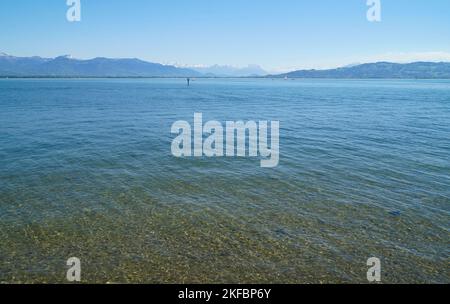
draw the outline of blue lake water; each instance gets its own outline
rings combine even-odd
[[[366,282],[367,258],[378,257],[382,263],[382,281],[389,283],[430,282],[449,283],[450,155],[450,80],[290,80],[252,79],[196,79],[188,88],[184,79],[0,79],[0,282],[65,282],[66,260],[73,256],[81,258],[84,282],[206,283],[307,283]],[[202,112],[204,121],[280,120],[280,164],[274,169],[261,168],[258,158],[176,158],[171,155],[171,125],[178,120],[192,121],[195,112]]]

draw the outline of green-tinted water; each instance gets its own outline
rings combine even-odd
[[[66,260],[74,255],[82,260],[82,282],[215,283],[281,283],[366,282],[367,258],[381,258],[383,282],[449,282],[448,258],[450,195],[450,142],[450,82],[446,81],[228,80],[196,80],[189,89],[182,80],[1,80],[0,89],[0,282],[66,282]],[[280,141],[281,152],[280,165],[274,169],[262,169],[258,159],[246,158],[176,159],[170,153],[172,123],[178,120],[192,120],[194,112],[202,112],[205,120],[279,120],[281,124]]]

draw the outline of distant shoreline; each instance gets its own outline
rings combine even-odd
[[[285,79],[283,77],[275,76],[274,77],[268,76],[243,76],[239,77],[235,76],[219,76],[215,77],[209,76],[185,77],[176,76],[170,77],[172,76],[0,76],[0,79],[185,79],[189,78],[194,79],[252,79],[283,80],[303,80],[301,79],[310,80],[381,80],[450,80],[450,77],[446,78],[439,77],[435,78],[428,77],[418,78],[397,77],[399,78],[391,77],[385,77],[387,78],[379,77],[332,77],[289,77]]]
[[[69,56],[61,56],[54,58],[30,57],[16,57],[0,53],[0,78],[193,78],[216,79],[241,78],[277,78],[300,79],[450,79],[450,62],[419,62],[403,63],[383,62],[367,63],[330,69],[306,69],[277,74],[261,70],[260,72],[248,71],[237,74],[233,72],[201,72],[192,68],[185,68],[157,63],[149,62],[134,58],[115,59],[99,57],[86,60],[75,59]]]

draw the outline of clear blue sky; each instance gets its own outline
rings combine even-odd
[[[67,0],[0,0],[0,51],[19,56],[37,55],[47,57],[69,54],[79,58],[106,57],[135,57],[154,62],[196,65],[228,64],[239,66],[250,64],[259,64],[270,70],[310,67],[324,68],[352,63],[379,60],[406,61],[419,59],[450,60],[450,0],[382,0],[382,23],[369,23],[366,18],[367,7],[366,0],[165,0],[82,0],[82,22],[70,23],[66,20]]]

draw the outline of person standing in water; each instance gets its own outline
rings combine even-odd
[[[187,78],[187,86],[190,86],[190,78]]]

